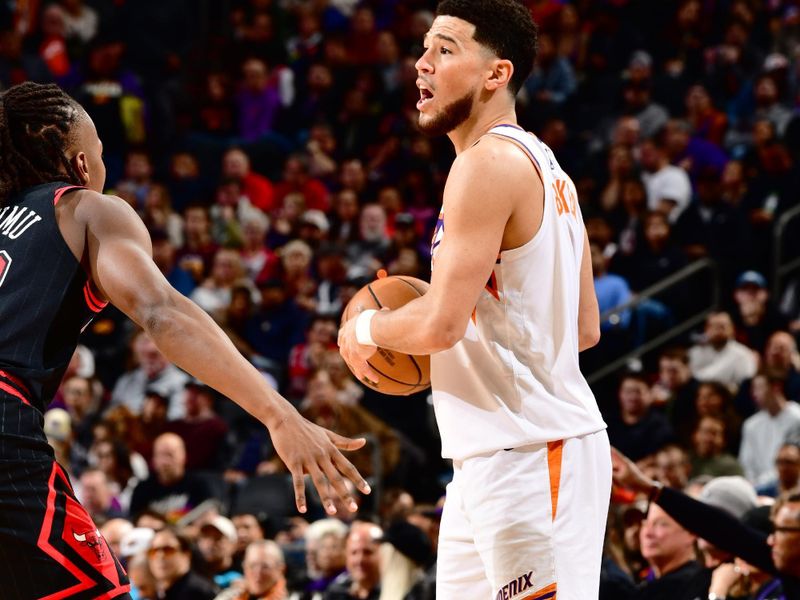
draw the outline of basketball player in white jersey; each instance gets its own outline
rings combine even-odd
[[[530,599],[586,600],[597,598],[603,539],[611,485],[610,449],[604,423],[592,393],[578,367],[578,353],[599,340],[599,312],[593,286],[589,246],[574,186],[543,142],[516,126],[515,95],[532,69],[536,51],[536,28],[527,9],[514,0],[444,0],[424,41],[425,52],[418,61],[419,127],[429,135],[448,134],[457,152],[444,192],[443,206],[432,245],[433,270],[429,292],[396,311],[365,311],[343,325],[339,340],[342,355],[359,377],[377,380],[367,361],[379,346],[410,354],[431,354],[433,399],[445,457],[453,459],[454,479],[448,487],[441,527],[437,575],[437,598],[444,600]]]

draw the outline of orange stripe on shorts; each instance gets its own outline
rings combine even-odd
[[[551,498],[552,508],[552,519],[555,520],[557,511],[558,499],[561,471],[562,460],[563,440],[558,440],[547,443]]]
[[[557,587],[556,583],[553,583],[545,587],[522,599],[523,600],[555,600]],[[558,444],[562,444],[559,440]]]

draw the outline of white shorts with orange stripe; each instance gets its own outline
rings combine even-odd
[[[436,598],[440,600],[588,600],[598,597],[601,558],[611,486],[611,463],[608,436],[605,430],[586,436],[492,453],[454,462],[454,479],[448,486],[439,539]]]

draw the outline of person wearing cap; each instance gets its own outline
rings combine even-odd
[[[755,404],[761,409],[755,414],[744,421],[742,432],[742,441],[739,456],[739,460],[745,472],[746,477],[755,485],[762,485],[768,483],[777,477],[774,461],[781,446],[789,433],[800,426],[800,405],[796,402],[787,399],[784,392],[784,377],[782,372],[770,369],[763,369],[752,380],[751,391]]]
[[[733,389],[737,389],[741,382],[755,374],[757,370],[757,355],[750,349],[734,339],[734,327],[730,316],[726,311],[713,312],[707,316],[704,333],[705,339],[704,343],[694,345],[689,350],[689,364],[693,374],[699,381],[718,381],[727,385]]]
[[[416,584],[423,580],[426,570],[434,560],[434,554],[430,540],[423,530],[405,520],[398,520],[388,526],[381,539],[380,556],[381,584],[381,600],[403,600]]]
[[[237,542],[237,536],[236,527],[230,519],[218,514],[210,518],[200,526],[197,545],[204,562],[203,573],[214,581],[216,585],[222,589],[226,589],[234,582],[242,578],[242,573],[235,569],[233,559]]]
[[[771,519],[774,528],[771,534],[744,524],[728,511],[695,499],[679,491],[664,486],[648,477],[629,459],[617,451],[612,451],[612,458],[615,484],[648,497],[651,504],[659,507],[685,528],[722,550],[726,551],[769,574],[780,579],[786,600],[800,598],[800,492],[795,491],[781,498],[773,508]],[[712,600],[723,600],[723,596],[707,596]]]
[[[771,335],[778,331],[788,329],[788,319],[780,313],[771,300],[767,282],[764,276],[756,271],[745,271],[737,277],[733,295],[736,307],[732,314],[737,340],[759,352],[764,351]]]
[[[757,506],[757,496],[753,487],[747,480],[740,476],[716,477],[704,485],[697,499],[707,504],[724,510],[740,520],[744,514]],[[698,549],[703,559],[705,566],[709,568],[716,568],[722,563],[731,561],[734,557],[731,553],[721,549],[703,538],[698,538]]]

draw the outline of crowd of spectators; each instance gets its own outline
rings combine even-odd
[[[264,430],[236,406],[167,362],[150,339],[110,306],[88,328],[44,424],[49,440],[107,541],[125,561],[139,598],[429,598],[435,578],[436,535],[448,465],[438,457],[438,439],[426,393],[398,400],[379,396],[353,380],[335,348],[338,319],[347,300],[378,271],[429,278],[429,240],[453,152],[447,139],[427,139],[416,129],[416,62],[436,5],[432,0],[33,0],[0,4],[0,88],[29,80],[59,83],[88,109],[104,144],[108,191],[132,204],[152,236],[154,261],[170,282],[220,322],[239,350],[310,419],[346,435],[368,434],[369,445],[353,459],[376,491],[354,516],[343,510],[327,520],[318,504],[302,519],[294,509],[290,484]],[[796,203],[800,172],[800,5],[794,0],[526,0],[540,28],[539,63],[518,96],[518,120],[550,146],[577,186],[589,235],[600,311],[612,309],[700,258],[712,258],[716,277],[685,281],[603,321],[601,347],[581,358],[589,372],[707,306],[715,288],[720,299],[702,329],[675,340],[641,369],[621,375],[616,391],[595,387],[613,444],[665,485],[695,493],[712,477],[739,476],[762,497],[776,497],[797,487],[800,474],[800,303],[795,280],[772,296],[775,223]],[[655,509],[648,515],[620,489],[609,517],[609,549],[603,597],[682,598],[662,578],[675,570],[705,595],[716,558],[701,544],[706,564],[694,563],[695,537]],[[798,251],[791,226],[783,253]]]

